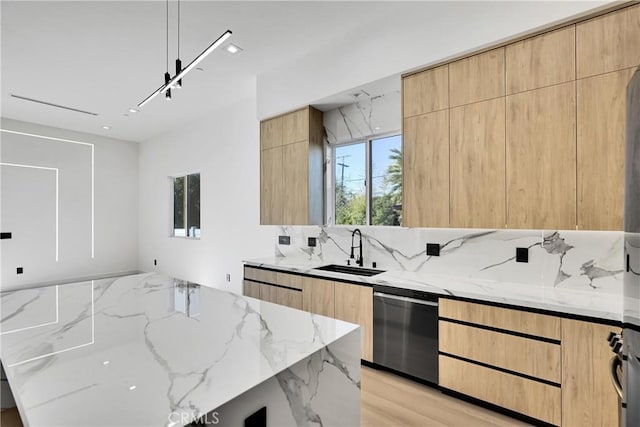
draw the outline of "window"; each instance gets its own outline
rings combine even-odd
[[[180,237],[200,238],[200,173],[192,174],[173,178],[173,236]]]
[[[363,225],[400,225],[402,209],[402,147],[400,134],[336,146],[333,151],[334,177],[334,224]]]

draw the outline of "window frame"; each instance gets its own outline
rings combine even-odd
[[[169,237],[182,239],[195,240],[200,240],[202,235],[202,225],[198,229],[200,231],[198,236],[188,236],[188,223],[189,219],[188,214],[188,194],[189,176],[194,175],[200,175],[200,200],[201,198],[201,191],[202,175],[200,171],[195,171],[193,172],[176,174],[169,176],[170,190],[170,197],[171,201],[170,206],[170,214],[171,224]],[[183,204],[184,228],[183,228],[185,236],[180,235],[176,235],[175,220],[175,181],[180,178],[185,178]]]
[[[375,134],[338,143],[330,144],[330,158],[332,166],[329,181],[330,187],[332,192],[330,212],[333,226],[353,227],[358,226],[403,227],[403,225],[375,225],[371,224],[372,193],[372,158],[371,153],[373,141],[390,137],[399,136],[401,140],[401,150],[404,155],[404,145],[401,130]],[[365,144],[365,195],[366,201],[365,216],[366,220],[365,224],[336,224],[336,202],[335,198],[336,186],[336,148],[357,144]]]

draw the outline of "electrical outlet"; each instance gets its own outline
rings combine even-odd
[[[154,266],[158,265],[157,264],[157,259],[153,259],[155,260],[152,262],[154,262]]]
[[[1,232],[0,235],[0,239],[11,239],[12,237],[12,233],[10,232]]]
[[[314,237],[308,237],[308,246],[311,247],[316,247],[317,243],[317,239]]]
[[[278,241],[280,245],[290,245],[290,236],[282,235],[278,237]]]
[[[529,249],[527,248],[522,248],[518,247],[520,248],[516,248],[516,262],[523,263],[528,263],[529,255]]]
[[[429,256],[440,256],[440,244],[436,243],[427,243],[426,246],[426,255]]]
[[[16,272],[16,274],[23,274],[23,267],[17,267]]]
[[[231,281],[231,276],[228,272],[226,275],[226,281],[229,282]]]

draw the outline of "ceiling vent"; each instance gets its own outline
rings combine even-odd
[[[94,116],[98,116],[98,114],[93,112],[65,106],[45,101],[39,100],[18,95],[12,94],[11,93],[11,97],[23,100],[53,107],[67,110]]]

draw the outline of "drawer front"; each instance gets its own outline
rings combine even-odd
[[[258,283],[245,280],[243,283],[243,294],[246,296],[254,298],[260,299],[260,284]]]
[[[274,271],[265,270],[249,267],[245,267],[244,274],[245,279],[258,281],[266,283],[276,283],[277,273]]]
[[[276,272],[276,283],[280,285],[285,286],[296,289],[302,289],[303,276],[291,274]]]
[[[439,325],[439,351],[444,352],[512,371],[560,384],[562,375],[561,368],[561,345],[483,329],[440,320]]]
[[[497,307],[481,304],[459,301],[441,298],[439,308],[439,314],[441,318],[448,318],[481,325],[552,339],[557,340],[561,340],[561,319],[557,317],[533,313],[519,310]]]
[[[444,387],[529,416],[556,425],[560,425],[561,417],[561,392],[560,388],[477,365],[441,355],[439,359],[440,385]]]
[[[302,292],[295,290],[283,288],[277,288],[277,303],[285,306],[302,310],[303,306]]]
[[[259,284],[260,290],[260,299],[267,302],[278,303],[278,287],[265,284]]]

